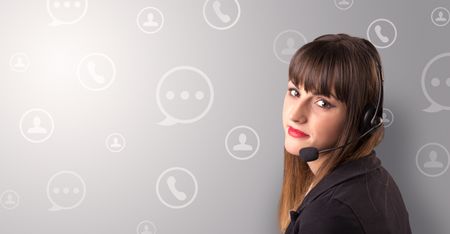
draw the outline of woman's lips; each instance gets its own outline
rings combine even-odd
[[[305,133],[297,129],[293,128],[290,125],[288,128],[288,132],[292,137],[299,138],[308,137],[310,136]]]

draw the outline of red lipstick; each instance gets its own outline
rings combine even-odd
[[[291,135],[292,137],[299,138],[308,137],[310,136],[305,133],[297,129],[293,128],[290,126],[288,126],[288,131],[289,135]]]

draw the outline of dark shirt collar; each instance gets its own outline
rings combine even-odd
[[[319,196],[330,188],[345,181],[349,179],[376,169],[381,166],[381,161],[376,155],[375,151],[373,149],[372,152],[368,155],[358,159],[345,162],[336,167],[333,171],[322,179],[307,195],[300,206],[297,211],[299,213],[309,204]]]

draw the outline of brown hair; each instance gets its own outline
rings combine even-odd
[[[360,136],[357,126],[362,122],[362,113],[366,104],[377,105],[379,91],[382,85],[378,79],[378,64],[381,75],[382,72],[380,57],[375,47],[365,38],[353,37],[346,34],[327,34],[318,37],[300,48],[291,59],[289,67],[289,78],[297,87],[300,83],[307,92],[323,95],[329,97],[332,90],[334,90],[338,100],[347,106],[347,117],[345,121],[343,130],[335,146],[340,146]],[[384,136],[384,129],[383,125],[354,144],[350,144],[337,150],[331,151],[314,176],[306,162],[296,155],[289,154],[284,147],[284,170],[281,194],[279,202],[279,223],[280,231],[284,233],[290,221],[289,210],[296,210],[303,200],[309,186],[313,187],[340,164],[346,161],[353,160],[366,156],[381,142]],[[382,101],[379,106],[382,112]]]

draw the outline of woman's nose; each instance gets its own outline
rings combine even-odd
[[[307,116],[308,110],[306,105],[306,102],[299,100],[298,102],[294,103],[292,108],[290,112],[290,119],[294,122],[302,123],[306,121],[307,120]]]

